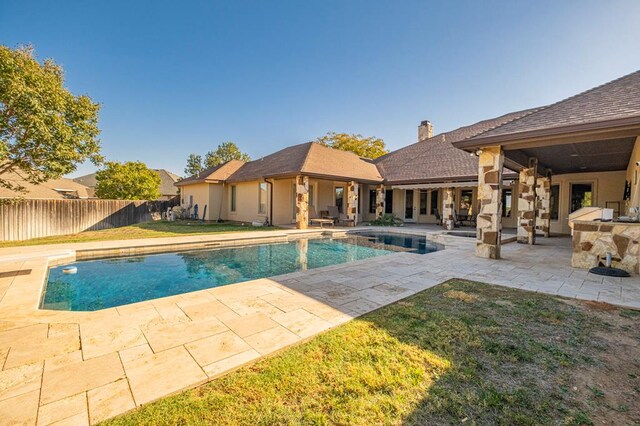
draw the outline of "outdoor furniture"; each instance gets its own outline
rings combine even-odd
[[[325,218],[321,218],[317,215],[314,207],[310,205],[309,210],[309,223],[313,225],[315,223],[319,224],[322,229],[325,224],[330,224],[332,227],[334,224],[334,220],[332,219]]]
[[[454,208],[453,213],[453,217],[454,227],[458,227],[463,225],[462,222],[459,217],[458,213]]]
[[[442,217],[438,209],[433,209],[434,214],[436,218],[437,223],[438,225],[442,225]]]
[[[328,219],[331,219],[335,221],[338,221],[340,214],[338,209],[337,206],[329,206],[327,207],[328,213],[328,215],[322,218]]]
[[[355,220],[353,219],[349,219],[347,215],[345,214],[339,214],[339,222],[344,224],[347,226],[355,226]]]

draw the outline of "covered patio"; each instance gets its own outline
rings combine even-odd
[[[613,254],[613,264],[632,273],[638,273],[640,229],[636,218],[624,218],[638,206],[638,170],[640,163],[640,73],[637,72],[558,103],[532,111],[523,117],[473,137],[455,142],[455,146],[478,156],[478,197],[480,202],[476,256],[497,259],[501,257],[502,207],[501,193],[503,188],[502,172],[505,167],[519,172],[517,219],[518,242],[530,245],[536,244],[537,231],[548,238],[554,218],[565,231],[573,224],[572,264],[577,267],[586,268],[598,265],[608,252]],[[569,214],[584,207],[611,208],[614,212],[614,221],[607,227],[598,226],[598,222],[569,222]],[[554,187],[556,181],[563,182],[563,186]]]

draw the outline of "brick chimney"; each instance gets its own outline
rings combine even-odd
[[[427,120],[421,122],[418,128],[418,141],[422,141],[426,139],[431,138],[433,135],[433,126],[431,122]]]

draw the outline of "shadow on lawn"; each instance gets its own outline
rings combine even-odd
[[[455,424],[468,421],[472,424],[592,424],[591,412],[599,412],[603,403],[573,389],[583,381],[577,376],[586,369],[604,368],[598,354],[611,347],[597,335],[597,331],[611,331],[609,325],[579,307],[545,295],[457,280],[452,280],[365,316],[360,320],[368,322],[402,342],[433,354],[434,359],[447,361],[447,368],[435,368],[423,378],[433,382],[414,403],[410,414],[403,416],[405,424]],[[610,421],[617,411],[603,416]],[[623,415],[619,420],[625,424],[629,419]]]

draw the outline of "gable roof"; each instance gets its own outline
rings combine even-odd
[[[152,169],[160,176],[160,185],[159,190],[161,195],[173,195],[177,193],[177,190],[174,184],[180,179],[180,177],[164,169]],[[73,181],[94,189],[97,183],[96,178],[96,173],[89,174],[74,178]]]
[[[179,186],[198,183],[210,182],[215,183],[226,180],[231,175],[243,166],[244,162],[239,160],[230,160],[230,161],[205,169],[197,174],[175,182],[175,186]]]
[[[635,124],[640,123],[640,70],[555,103],[526,116],[469,138],[470,141],[481,141],[488,138],[522,137],[533,136],[537,133],[555,128],[556,133],[576,131],[581,129],[606,127],[629,122]],[[458,146],[465,146],[464,141]]]
[[[370,182],[382,182],[383,179],[376,166],[371,160],[361,158],[353,153],[330,148],[315,142],[309,142],[291,146],[257,160],[246,163],[228,178],[228,182],[235,182],[261,180],[266,178],[289,177],[298,174],[323,178],[354,180]]]
[[[13,184],[21,186],[25,188],[25,192],[19,192],[4,188],[0,188],[0,198],[11,198],[22,197],[28,199],[54,199],[77,198],[90,198],[94,197],[94,193],[92,189],[73,180],[64,178],[56,179],[52,179],[40,184],[33,184],[24,180],[17,172],[3,175],[3,179],[8,181]]]
[[[534,108],[507,114],[466,126],[428,138],[390,153],[378,158],[375,162],[387,183],[393,184],[452,181],[476,180],[478,173],[478,158],[460,149],[454,147],[452,143],[465,139],[529,115],[541,108]]]

